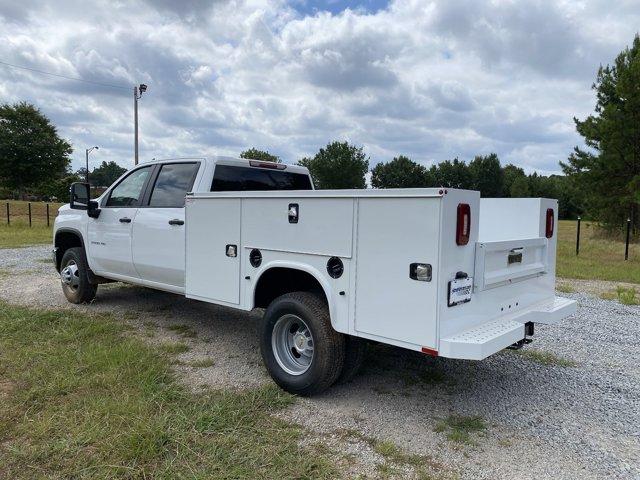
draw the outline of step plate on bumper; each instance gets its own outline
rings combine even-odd
[[[576,312],[576,301],[559,297],[533,305],[523,311],[503,316],[497,319],[458,333],[440,340],[439,356],[451,358],[477,360],[483,359],[524,338],[524,323],[529,322],[553,324]]]

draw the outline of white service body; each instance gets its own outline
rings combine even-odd
[[[557,219],[557,201],[548,199],[481,199],[479,192],[451,189],[248,191],[210,192],[216,165],[249,165],[247,160],[215,157],[154,162],[136,168],[197,161],[198,169],[183,207],[154,208],[149,206],[109,208],[105,203],[110,193],[128,173],[98,199],[101,209],[99,218],[89,218],[85,212],[62,207],[55,223],[54,239],[58,231],[81,234],[90,270],[99,277],[142,285],[185,295],[189,298],[245,310],[253,310],[263,276],[274,268],[305,272],[314,278],[326,296],[332,327],[338,332],[444,357],[480,360],[525,338],[525,323],[556,323],[576,310],[575,302],[555,296],[556,231],[547,239],[547,210],[553,210],[553,220]],[[457,245],[458,205],[469,205],[470,219],[467,245]],[[431,266],[431,277],[428,281],[409,278],[412,263]],[[327,263],[334,256],[341,260],[345,270],[338,279],[328,274]],[[259,250],[263,258],[257,268],[250,263],[249,252]],[[288,164],[287,171],[308,174],[306,169]],[[291,223],[289,217],[294,204],[298,222]],[[450,298],[466,301],[450,306]]]

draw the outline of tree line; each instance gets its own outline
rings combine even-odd
[[[334,141],[319,150],[314,156],[301,159],[296,163],[309,169],[316,189],[367,189],[367,174],[370,173],[370,185],[374,188],[420,188],[439,187],[468,189],[480,191],[482,197],[536,197],[557,198],[559,202],[559,214],[561,218],[574,218],[582,213],[580,199],[565,176],[558,175],[544,176],[534,173],[527,175],[522,168],[509,164],[503,167],[495,152],[485,156],[477,156],[467,163],[456,158],[438,163],[427,168],[404,155],[400,155],[385,163],[379,162],[369,171],[370,160],[361,147],[345,142]],[[252,148],[241,153],[241,158],[250,158],[259,160],[281,162],[280,158],[266,151]]]

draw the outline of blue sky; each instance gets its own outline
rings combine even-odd
[[[560,171],[559,165],[582,140],[576,133],[572,117],[583,118],[594,110],[595,98],[591,89],[599,64],[612,63],[616,55],[632,41],[640,23],[638,0],[576,2],[567,0],[427,0],[306,2],[281,0],[133,0],[125,2],[74,0],[0,0],[0,60],[64,75],[127,87],[117,90],[0,66],[0,102],[31,101],[55,122],[61,135],[73,143],[73,169],[82,167],[85,147],[100,145],[91,158],[92,167],[106,159],[131,167],[133,158],[132,86],[143,82],[150,86],[140,102],[140,156],[145,159],[218,153],[236,155],[250,147],[265,149],[292,163],[334,140],[345,140],[364,147],[372,166],[403,154],[426,166],[457,157],[466,161],[495,151],[503,162],[546,174]]]
[[[349,1],[337,0],[317,1],[313,0],[293,0],[289,4],[303,15],[313,15],[319,12],[325,11],[334,14],[338,14],[348,8],[352,10],[358,10],[370,13],[374,13],[387,7],[389,3],[388,1],[376,0]]]

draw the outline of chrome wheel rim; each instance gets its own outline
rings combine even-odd
[[[306,323],[298,316],[291,314],[286,314],[278,319],[275,324],[272,333],[272,348],[276,360],[280,367],[286,372],[291,375],[300,375],[306,372],[310,367],[313,361],[314,343],[312,334]]]
[[[63,287],[69,288],[75,291],[79,288],[80,281],[79,274],[79,270],[77,265],[75,261],[71,260],[60,273],[62,283]]]

